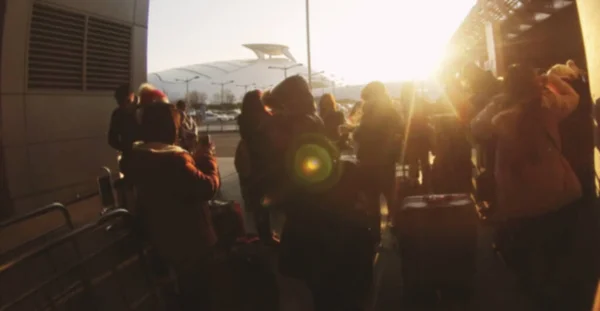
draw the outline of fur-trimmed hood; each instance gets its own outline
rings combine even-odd
[[[149,142],[147,143],[139,141],[133,144],[133,150],[143,151],[155,153],[187,153],[187,151],[179,146],[166,144],[158,142]]]

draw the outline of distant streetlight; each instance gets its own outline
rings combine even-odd
[[[240,85],[235,85],[238,87],[243,87],[244,89],[244,94],[247,93],[248,87],[252,86],[255,87],[256,87],[256,84],[254,83],[250,84],[246,84]]]
[[[192,81],[200,78],[200,76],[196,76],[191,78],[185,79],[176,79],[174,80],[178,82],[185,83],[186,85],[186,94],[185,92],[186,103],[189,104],[189,83]]]
[[[318,76],[323,74],[326,72],[324,71],[321,71],[317,72],[309,74],[302,74],[308,78],[308,81],[310,89],[312,90],[312,77]]]
[[[230,84],[234,83],[234,81],[232,80],[224,82],[214,82],[211,84],[216,85],[220,85],[221,87],[221,104],[225,103],[224,102],[224,86]]]
[[[326,72],[324,71],[321,71],[317,72],[310,74],[311,78],[312,77],[324,74]],[[305,74],[301,74],[308,77],[310,75],[307,73]]]
[[[273,66],[269,66],[268,69],[273,69],[282,70],[284,73],[284,78],[287,78],[287,71],[290,69],[295,68],[303,65],[299,63],[290,66],[284,67]]]

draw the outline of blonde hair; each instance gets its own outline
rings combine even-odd
[[[138,91],[138,96],[139,94],[141,104],[145,104],[159,101],[165,103],[169,103],[168,97],[160,90],[155,87],[151,84],[147,83],[140,84]]]
[[[338,110],[338,107],[334,95],[330,93],[323,94],[319,102],[319,108],[320,114],[322,117],[325,113]]]
[[[573,60],[569,60],[564,64],[557,64],[551,67],[547,72],[547,74],[553,74],[558,76],[562,78],[572,79],[576,79],[580,77],[581,72]]]

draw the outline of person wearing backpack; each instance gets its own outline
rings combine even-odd
[[[570,250],[571,239],[575,220],[573,210],[569,205],[580,198],[582,194],[581,186],[573,170],[562,154],[558,124],[578,106],[579,96],[571,87],[552,72],[542,76],[536,75],[532,67],[524,65],[511,65],[508,70],[505,79],[505,103],[502,111],[498,112],[497,107],[489,106],[481,112],[471,125],[473,135],[477,137],[497,136],[495,175],[497,209],[492,215],[494,221],[502,224],[500,230],[508,230],[511,240],[504,252],[507,262],[517,273],[525,287],[544,310],[552,310],[561,303],[562,291],[560,280],[561,266]],[[565,310],[570,308],[564,305],[556,310]]]
[[[181,147],[190,152],[193,152],[196,147],[196,145],[198,138],[198,127],[193,117],[186,113],[187,105],[185,101],[179,100],[176,104],[176,106],[181,115],[181,127],[179,133],[179,143]]]

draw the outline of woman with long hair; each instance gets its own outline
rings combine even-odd
[[[344,113],[338,110],[338,105],[333,94],[327,93],[322,96],[319,102],[319,115],[323,121],[325,128],[326,134],[329,139],[336,143],[342,142],[343,137],[340,132],[340,126],[342,126],[346,123]]]
[[[581,186],[569,164],[562,155],[559,123],[578,106],[579,96],[571,87],[552,72],[546,75],[537,75],[531,66],[517,64],[509,66],[504,82],[503,111],[499,113],[494,105],[487,106],[472,123],[472,131],[475,136],[489,136],[493,134],[497,137],[495,175],[497,208],[490,217],[500,224],[500,246],[509,264],[518,274],[534,299],[541,304],[542,310],[550,310],[564,302],[562,276],[560,264],[568,253],[575,222],[573,210],[569,205],[581,197]],[[564,305],[557,310],[570,309]]]
[[[253,213],[255,223],[259,237],[265,243],[269,244],[274,241],[271,230],[270,215],[270,209],[261,206],[261,202],[265,194],[265,176],[263,156],[264,151],[262,137],[264,137],[264,125],[272,115],[267,111],[262,99],[262,93],[258,90],[254,90],[245,94],[242,103],[241,113],[238,119],[238,123],[240,131],[241,140],[236,150],[235,161],[235,165],[238,175],[246,210]]]

